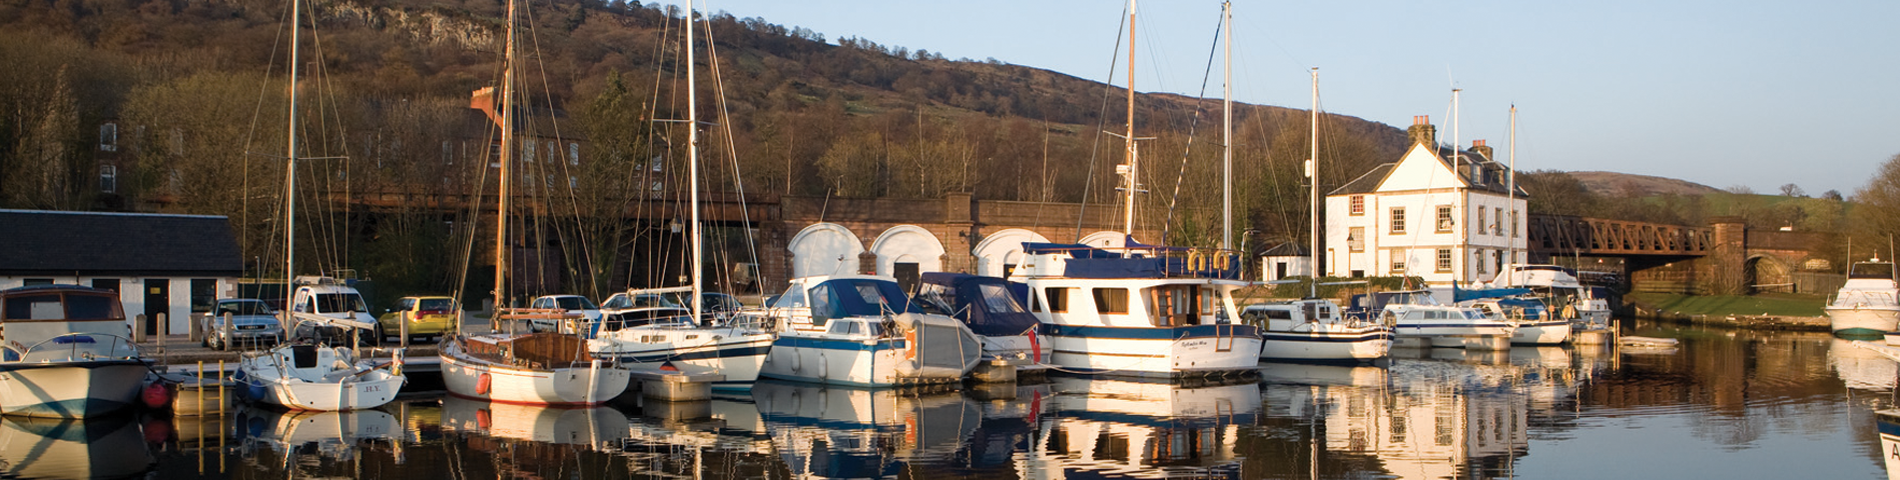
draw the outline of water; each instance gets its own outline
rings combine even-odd
[[[1895,362],[1825,334],[1733,331],[1640,324],[1633,333],[1682,339],[1675,351],[1613,351],[1605,347],[1521,347],[1494,353],[1444,349],[1398,350],[1389,368],[1264,365],[1257,383],[1175,385],[1057,376],[1045,384],[955,389],[871,390],[766,382],[751,393],[690,405],[624,400],[608,408],[556,409],[490,404],[417,392],[381,409],[354,413],[291,414],[252,409],[199,421],[137,416],[86,422],[0,419],[0,477],[147,476],[157,478],[927,478],[932,479],[1237,478],[1887,478],[1873,411],[1894,406]]]

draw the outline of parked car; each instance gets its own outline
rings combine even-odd
[[[223,351],[234,345],[273,345],[283,340],[284,330],[276,316],[278,312],[260,299],[219,299],[211,311],[199,314],[199,324],[203,335],[202,345]],[[227,331],[225,327],[225,317],[228,313],[232,327]]]
[[[307,314],[306,318],[291,320],[295,325],[292,331],[295,338],[313,338],[320,342],[331,344],[347,344],[350,338],[345,336],[350,329],[356,329],[360,343],[377,345],[377,321],[370,313],[369,308],[359,292],[346,281],[330,277],[299,276],[295,278],[296,287],[291,304],[291,312]],[[324,326],[309,317],[323,317]]]
[[[541,309],[559,309],[571,313],[581,314],[581,318],[564,320],[548,318],[540,318],[529,320],[530,329],[538,331],[556,331],[562,333],[574,333],[581,332],[585,329],[584,325],[598,324],[602,316],[600,307],[585,297],[577,295],[548,295],[535,298],[530,304],[530,308]]]
[[[402,325],[407,325],[408,333],[411,339],[433,337],[438,337],[453,330],[456,319],[459,315],[459,308],[454,298],[445,296],[412,296],[398,299],[396,308],[385,313],[378,318],[379,336],[384,341],[394,338],[400,340]]]

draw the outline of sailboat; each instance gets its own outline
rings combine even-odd
[[[1172,377],[1238,374],[1254,370],[1262,344],[1258,326],[1231,323],[1238,318],[1232,292],[1250,284],[1240,279],[1240,254],[1228,249],[1213,250],[1141,244],[1133,240],[1135,197],[1140,190],[1138,152],[1134,130],[1133,48],[1135,1],[1129,1],[1130,77],[1125,142],[1126,163],[1116,166],[1124,178],[1124,246],[1112,248],[1073,244],[1024,243],[1025,260],[1015,278],[1028,284],[1031,309],[1044,324],[1054,351],[1050,363],[1065,371],[1116,375]]]
[[[1244,322],[1261,327],[1262,345],[1259,357],[1263,360],[1326,362],[1362,362],[1387,357],[1393,338],[1391,328],[1363,318],[1348,318],[1340,314],[1340,307],[1330,300],[1318,298],[1317,291],[1320,263],[1319,250],[1317,113],[1318,109],[1318,68],[1312,71],[1313,83],[1313,103],[1310,113],[1310,155],[1308,167],[1311,189],[1309,197],[1311,206],[1311,278],[1307,298],[1288,302],[1251,305],[1242,310],[1240,317]]]
[[[294,410],[339,411],[374,408],[393,400],[407,380],[401,373],[403,353],[399,348],[389,362],[378,363],[372,359],[359,359],[355,348],[324,344],[307,337],[262,352],[247,354],[240,359],[232,378],[241,397]],[[290,307],[283,312],[285,323],[301,326],[307,323],[320,327],[310,331],[314,334],[326,329],[339,328],[375,331],[375,322],[355,288],[330,277],[286,277],[286,288],[296,288]],[[289,97],[285,203],[285,275],[290,276],[294,273],[295,179],[297,152],[297,82],[299,24],[297,0],[293,0],[291,21],[290,90]],[[347,335],[353,346],[363,335]]]
[[[496,402],[541,405],[596,405],[615,398],[625,391],[631,380],[631,374],[587,353],[580,335],[572,333],[524,333],[502,332],[478,335],[463,334],[458,321],[457,335],[442,345],[439,354],[444,385],[450,393],[459,396]],[[565,315],[559,312],[532,311],[505,308],[508,273],[508,217],[510,213],[510,176],[513,165],[514,137],[513,75],[515,55],[516,5],[510,0],[508,6],[506,62],[498,107],[501,137],[494,294],[496,305],[493,324],[498,327],[507,321]],[[475,100],[492,99],[493,86],[475,92]]]
[[[666,314],[664,310],[643,309],[638,320],[623,314],[602,325],[597,335],[587,341],[587,349],[592,355],[616,360],[623,369],[657,371],[665,368],[682,369],[691,373],[713,373],[723,375],[724,379],[714,383],[713,387],[725,390],[747,390],[758,377],[776,336],[771,333],[756,329],[747,324],[708,325],[702,293],[703,263],[703,226],[700,220],[698,160],[698,123],[693,53],[692,9],[689,1],[686,17],[686,63],[688,84],[688,141],[691,225],[691,286],[671,290],[690,292],[690,317]],[[637,298],[641,292],[629,292],[629,298]],[[651,290],[646,293],[662,293]]]

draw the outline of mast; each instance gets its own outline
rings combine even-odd
[[[1310,212],[1310,276],[1312,281],[1309,288],[1309,297],[1317,298],[1317,283],[1319,278],[1320,248],[1318,204],[1317,124],[1318,94],[1318,68],[1311,68],[1312,83],[1311,107],[1309,111],[1310,133],[1310,155],[1307,165],[1310,188],[1309,196]]]
[[[508,0],[507,5],[507,28],[505,52],[505,64],[499,109],[501,118],[501,141],[496,234],[494,295],[497,312],[507,304],[506,283],[509,266],[509,241],[507,225],[511,206],[510,183],[514,145],[513,106],[513,74],[515,59],[515,43],[516,7],[513,0]]]
[[[1223,13],[1224,66],[1223,95],[1223,153],[1222,196],[1223,216],[1221,249],[1230,251],[1233,247],[1232,234],[1232,207],[1231,188],[1232,166],[1232,85],[1231,65],[1232,49],[1231,37],[1232,17],[1231,1],[1222,3]]]
[[[1134,206],[1136,190],[1138,186],[1138,156],[1133,127],[1135,92],[1133,83],[1135,54],[1134,55],[1135,37],[1136,0],[1129,0],[1129,10],[1128,87],[1127,110],[1125,142],[1126,159],[1124,176],[1127,183],[1124,194],[1125,198],[1124,236],[1132,236],[1134,221]]]
[[[1510,225],[1512,226],[1512,240],[1508,240],[1509,263],[1518,264],[1516,242],[1517,234],[1517,220],[1519,213],[1515,204],[1515,156],[1517,112],[1514,103],[1510,107],[1510,129],[1509,136],[1510,148],[1509,152],[1510,172],[1507,178],[1507,205],[1510,210],[1513,221]],[[1497,219],[1501,224],[1503,224],[1503,219]],[[1500,265],[1500,274],[1504,273]]]
[[[692,284],[691,289],[692,297],[689,301],[693,318],[697,321],[702,317],[701,304],[703,265],[702,260],[702,233],[701,229],[697,148],[697,129],[695,69],[693,53],[693,15],[690,0],[686,0],[685,18],[686,28],[686,51],[688,119],[689,186],[692,198],[690,203],[691,217],[691,254],[692,258],[691,273]]]
[[[1452,154],[1454,161],[1453,169],[1454,177],[1462,183],[1467,183],[1471,180],[1458,170],[1463,162],[1463,157],[1460,153],[1459,122],[1459,97],[1461,89],[1453,88],[1453,104],[1452,108],[1453,128]],[[1452,282],[1454,289],[1460,278],[1468,278],[1469,262],[1465,262],[1466,244],[1467,239],[1459,218],[1453,217],[1453,233],[1456,246],[1454,264],[1458,266]],[[1468,206],[1463,194],[1454,186],[1454,214],[1463,217],[1462,213]]]
[[[286,268],[285,273],[285,301],[290,302],[294,288],[294,239],[295,217],[295,172],[297,145],[296,125],[297,111],[296,88],[298,65],[298,40],[300,36],[300,1],[292,0],[290,57],[289,78],[289,103],[287,121],[287,149],[285,229]],[[290,305],[286,304],[285,309],[289,310]]]

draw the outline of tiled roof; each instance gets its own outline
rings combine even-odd
[[[17,210],[0,210],[0,275],[179,275],[236,276],[242,273],[244,260],[225,216],[216,216]]]
[[[1492,172],[1490,177],[1466,175],[1466,179],[1473,189],[1505,194],[1510,190],[1507,185],[1510,168],[1489,159],[1483,154],[1473,151],[1465,151],[1457,152],[1465,158],[1455,164],[1452,159],[1453,149],[1440,146],[1434,149],[1440,162],[1449,169],[1456,171],[1459,163],[1469,168],[1474,165],[1482,171]],[[1397,162],[1392,162],[1380,165],[1326,195],[1330,196],[1373,193],[1382,184]],[[1527,193],[1520,184],[1516,189],[1516,197],[1529,197]]]

